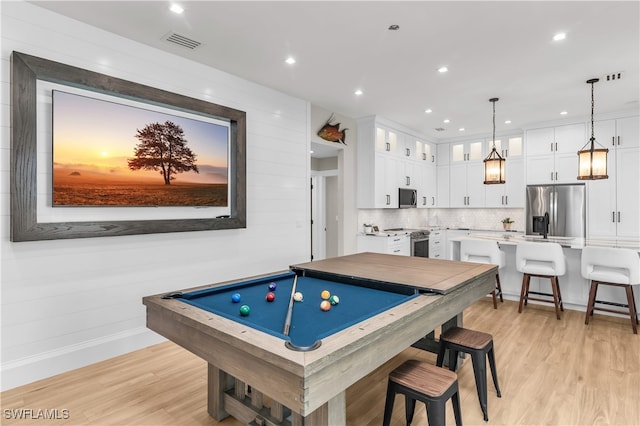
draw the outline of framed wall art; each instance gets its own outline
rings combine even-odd
[[[42,240],[241,228],[246,227],[246,112],[14,51],[11,58],[12,83],[11,106],[11,240],[15,242]]]

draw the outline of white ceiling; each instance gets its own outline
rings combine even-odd
[[[529,124],[575,117],[582,119],[590,114],[591,88],[585,81],[596,76],[602,80],[595,85],[595,115],[639,108],[640,86],[640,2],[636,1],[506,1],[496,2],[474,1],[367,1],[339,2],[317,1],[254,2],[176,1],[186,9],[179,15],[169,12],[169,1],[37,1],[32,3],[128,38],[199,62],[309,101],[314,105],[353,118],[377,114],[437,139],[444,139],[492,133],[492,97],[501,98],[496,104],[496,131],[500,133],[525,127]],[[202,44],[191,50],[166,41],[165,36],[172,31]],[[622,72],[621,80],[604,82],[604,75]],[[566,40],[555,42],[551,38],[559,31],[567,32]],[[290,54],[298,61],[292,66],[283,62]],[[450,70],[441,75],[436,70],[445,64]],[[401,26],[398,31],[387,30],[392,23]],[[361,96],[354,96],[355,89],[364,90]]]

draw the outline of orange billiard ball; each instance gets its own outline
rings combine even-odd
[[[331,309],[331,305],[329,301],[325,300],[321,302],[320,307],[322,311],[328,311]]]

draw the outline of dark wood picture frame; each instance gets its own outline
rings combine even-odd
[[[115,236],[142,234],[246,228],[246,112],[117,78],[14,51],[11,56],[11,168],[10,172],[11,238],[12,242]],[[186,219],[137,220],[39,223],[37,219],[37,98],[36,88],[37,80],[46,81],[100,92],[183,111],[219,118],[230,122],[229,200],[230,214],[223,217]]]

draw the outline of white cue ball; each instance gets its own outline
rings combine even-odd
[[[303,301],[303,294],[300,292],[295,292],[293,297],[294,301],[299,302]]]

